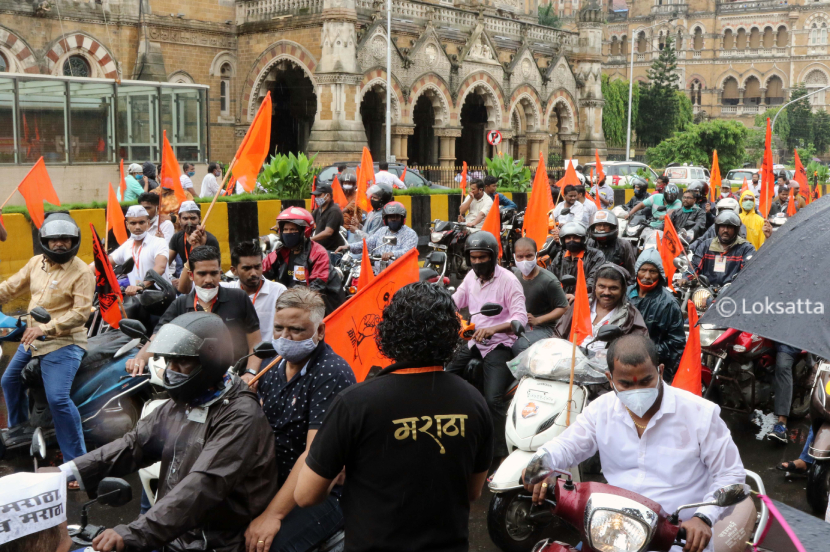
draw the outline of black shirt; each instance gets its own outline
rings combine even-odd
[[[305,367],[288,382],[286,378],[286,363],[282,360],[279,365],[265,373],[260,380],[257,391],[261,400],[264,412],[274,433],[279,484],[282,486],[299,457],[306,450],[308,430],[320,429],[325,414],[338,393],[356,382],[354,374],[348,363],[325,342],[320,342]],[[263,361],[262,367],[268,366],[272,360]]]
[[[486,401],[475,388],[458,376],[442,371],[412,374],[386,374],[390,367],[373,378],[345,389],[335,398],[311,446],[306,462],[313,471],[327,479],[334,479],[345,465],[347,474],[341,502],[346,528],[345,543],[347,552],[403,550],[414,551],[468,551],[469,502],[468,486],[472,475],[489,469],[493,451],[493,428]]]
[[[185,231],[183,230],[174,234],[169,241],[169,249],[175,251],[182,260],[183,262],[187,262],[187,259],[192,248],[186,238]],[[218,241],[212,233],[206,231],[206,245],[221,250]]]
[[[332,202],[324,211],[320,208],[314,210],[314,219],[316,227],[315,234],[318,234],[326,228],[332,228],[334,232],[331,236],[318,241],[327,251],[334,251],[341,243],[341,239],[339,235],[339,230],[343,223],[343,217],[341,209],[336,203]]]
[[[253,305],[246,292],[240,289],[220,287],[212,311],[224,321],[231,335],[233,350],[233,363],[248,354],[249,348],[247,340],[247,334],[259,331],[259,320]],[[165,312],[159,321],[155,329],[156,334],[162,326],[179,316],[188,312],[204,311],[200,304],[197,309],[193,307],[196,300],[196,294],[195,289],[188,294],[177,297]]]
[[[531,280],[526,280],[517,268],[512,268],[513,272],[519,281],[523,289],[528,314],[538,317],[547,314],[560,307],[565,308],[569,306],[565,293],[557,277],[548,270],[539,269],[536,277]],[[555,326],[558,320],[552,320],[542,326]]]

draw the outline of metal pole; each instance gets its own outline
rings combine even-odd
[[[387,0],[387,59],[386,94],[386,160],[390,163],[392,154],[391,149],[391,20],[392,0]]]
[[[809,97],[817,93],[825,90],[830,89],[830,86],[826,86],[809,93],[796,99],[790,101],[780,107],[773,119],[771,125],[771,133],[775,134],[774,133],[774,129],[775,123],[778,117],[784,109],[791,104],[801,100]]]

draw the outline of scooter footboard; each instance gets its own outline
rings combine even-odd
[[[520,488],[522,487],[521,480],[522,471],[526,468],[531,458],[534,456],[535,452],[516,449],[505,459],[490,479],[488,486],[492,492],[503,492]],[[579,470],[578,467],[574,467],[569,470],[574,481],[580,482]]]
[[[817,460],[823,460],[830,459],[830,422],[824,422],[815,433],[813,442],[808,451],[809,456]]]

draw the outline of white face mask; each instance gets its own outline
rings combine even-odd
[[[520,261],[514,258],[517,267],[525,277],[532,273],[534,269],[537,264],[535,255],[533,260]]]
[[[661,382],[658,381],[657,387],[649,388],[644,388],[622,391],[617,390],[615,385],[612,382],[612,386],[616,392],[619,399],[629,410],[639,417],[642,417],[655,403],[659,395]],[[662,380],[662,376],[659,376],[659,380]]]
[[[146,231],[145,231],[139,234],[133,234],[132,237],[134,241],[139,242],[143,240],[148,234],[150,232]]]
[[[199,286],[194,286],[195,288],[198,299],[205,303],[212,301],[217,295],[219,290],[219,286],[212,288],[203,288]]]

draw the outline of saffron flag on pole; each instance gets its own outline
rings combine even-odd
[[[745,176],[743,179],[743,183],[741,187],[740,192],[741,194],[745,191],[749,189],[748,182]]]
[[[499,208],[499,196],[496,195],[490,209],[485,217],[483,224],[480,231],[485,231],[491,233],[499,244],[499,258],[502,258],[503,255],[500,236],[501,232],[501,224]]]
[[[710,180],[709,184],[710,194],[710,201],[716,202],[718,193],[720,193],[722,182],[718,160],[717,150],[713,150],[713,154],[712,167],[710,173]]]
[[[532,185],[530,197],[527,203],[522,231],[523,235],[534,240],[538,249],[542,248],[547,238],[548,232],[548,213],[554,206],[545,168],[543,156],[540,152],[537,170]]]
[[[123,157],[120,161],[120,176],[119,189],[119,193],[118,198],[120,202],[124,200],[127,187],[125,178],[123,162]]]
[[[407,167],[404,167],[404,169],[400,177],[400,180],[405,183],[405,178],[407,170]]]
[[[368,148],[364,146],[362,154],[361,161],[357,175],[356,206],[369,214],[372,210],[367,194],[368,189],[375,184],[375,176],[373,162],[371,155]]]
[[[123,299],[118,281],[115,275],[108,256],[104,250],[100,239],[92,223],[90,223],[93,245],[93,251],[96,279],[96,286],[101,314],[104,321],[117,330],[122,316],[120,306]],[[110,193],[112,189],[110,185]]]
[[[700,396],[702,395],[701,352],[700,329],[697,324],[698,320],[697,310],[693,302],[690,299],[687,303],[687,309],[689,321],[689,335],[678,368],[671,385],[676,388],[685,390]]]
[[[466,198],[467,192],[466,193],[467,185],[467,165],[466,161],[462,161],[462,167],[460,185],[462,201]]]
[[[573,308],[573,313],[569,341],[573,343],[575,339],[577,345],[581,344],[586,338],[592,335],[591,310],[588,296],[586,279],[582,259],[578,259],[578,271]]]
[[[794,187],[789,187],[789,193],[788,204],[786,213],[788,217],[792,217],[797,213],[797,209],[795,204],[794,193]]]
[[[128,237],[125,224],[125,217],[111,184],[108,184],[108,199],[106,215],[107,224],[112,231],[118,244],[120,245],[127,241]]]
[[[167,138],[165,129],[163,136],[162,163],[161,167],[160,182],[161,188],[172,190],[175,196],[175,202],[166,202],[162,201],[160,204],[160,211],[162,214],[177,213],[181,203],[187,200],[187,196],[182,187],[180,179],[181,171],[172,148]]]
[[[599,150],[595,149],[595,158],[596,168],[597,182],[598,186],[606,177],[602,164],[597,151]]]
[[[271,133],[272,111],[272,102],[269,90],[263,100],[234,158],[235,162],[232,169],[233,175],[246,192],[251,193],[256,187],[258,175],[269,152]]]
[[[806,171],[801,162],[801,161],[796,148],[794,151],[794,162],[795,170],[794,179],[799,185],[800,194],[804,197],[806,204],[811,203],[812,195]]]
[[[332,198],[335,203],[339,205],[342,210],[348,205],[348,201],[337,176],[335,175],[332,182]]]
[[[45,216],[43,203],[45,201],[60,207],[60,201],[54,189],[44,163],[43,157],[40,157],[18,186],[17,189],[23,196],[31,219],[37,228],[41,227],[44,221]]]
[[[352,368],[358,382],[363,381],[370,371],[375,372],[391,364],[391,360],[381,354],[375,341],[375,333],[385,307],[391,300],[395,292],[404,286],[418,281],[419,271],[417,249],[412,249],[389,266],[367,286],[359,289],[357,293],[326,318],[326,341],[336,353],[345,359]]]
[[[672,280],[676,270],[673,263],[674,259],[683,252],[683,247],[675,228],[670,218],[667,215],[664,219],[664,229],[660,251],[660,255],[667,281],[667,287],[673,291]]]
[[[773,160],[771,148],[771,128],[770,119],[767,117],[767,123],[765,141],[765,147],[761,169],[761,197],[759,201],[759,207],[761,216],[767,220],[770,211],[774,187],[774,181]]]
[[[357,283],[357,288],[362,289],[368,286],[373,281],[375,277],[367,246],[366,239],[363,237],[363,246],[360,273]]]

